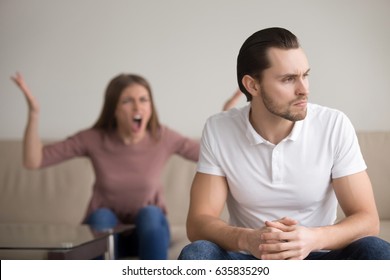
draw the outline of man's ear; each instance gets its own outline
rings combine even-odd
[[[257,80],[252,77],[249,75],[245,75],[242,79],[242,83],[246,89],[252,96],[258,96],[260,92],[260,86]]]

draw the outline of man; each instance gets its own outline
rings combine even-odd
[[[237,75],[240,88],[250,102],[246,107],[232,110],[212,116],[206,123],[202,136],[200,157],[196,174],[192,185],[190,206],[187,222],[187,234],[192,243],[184,248],[178,259],[390,259],[390,244],[374,236],[379,233],[379,220],[371,185],[353,126],[347,117],[339,111],[308,103],[309,88],[308,77],[310,69],[308,61],[295,35],[283,28],[268,28],[255,33],[246,40],[240,50],[237,60]],[[337,201],[347,217],[335,224]],[[219,218],[226,201],[230,217],[229,224]]]

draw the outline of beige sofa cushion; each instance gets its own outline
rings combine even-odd
[[[94,177],[91,165],[89,160],[81,158],[71,160],[61,164],[44,169],[39,172],[27,170],[22,166],[22,147],[20,141],[4,140],[0,140],[0,147],[0,188],[1,192],[0,205],[0,222],[5,223],[24,223],[28,222],[41,223],[78,224],[82,221],[92,190],[92,184]]]

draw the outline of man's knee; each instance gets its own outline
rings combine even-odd
[[[223,253],[221,248],[217,245],[216,244],[206,240],[199,240],[191,243],[184,247],[181,252],[178,259],[181,260],[203,260],[220,259],[220,255]]]
[[[348,246],[350,250],[354,253],[357,259],[374,260],[390,260],[390,243],[377,237],[372,236],[368,236],[360,239],[353,242]]]

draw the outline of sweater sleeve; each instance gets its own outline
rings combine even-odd
[[[92,134],[90,130],[85,130],[80,132],[79,132],[74,135],[69,137],[64,140],[47,144],[43,148],[43,155],[42,162],[40,168],[44,168],[49,166],[54,165],[73,158],[76,157],[87,156],[87,147],[85,139],[88,139],[88,135]]]
[[[199,158],[199,151],[200,147],[199,140],[193,139],[186,137],[175,131],[167,127],[163,127],[163,140],[167,146],[171,153],[179,155],[189,160],[196,162]]]

